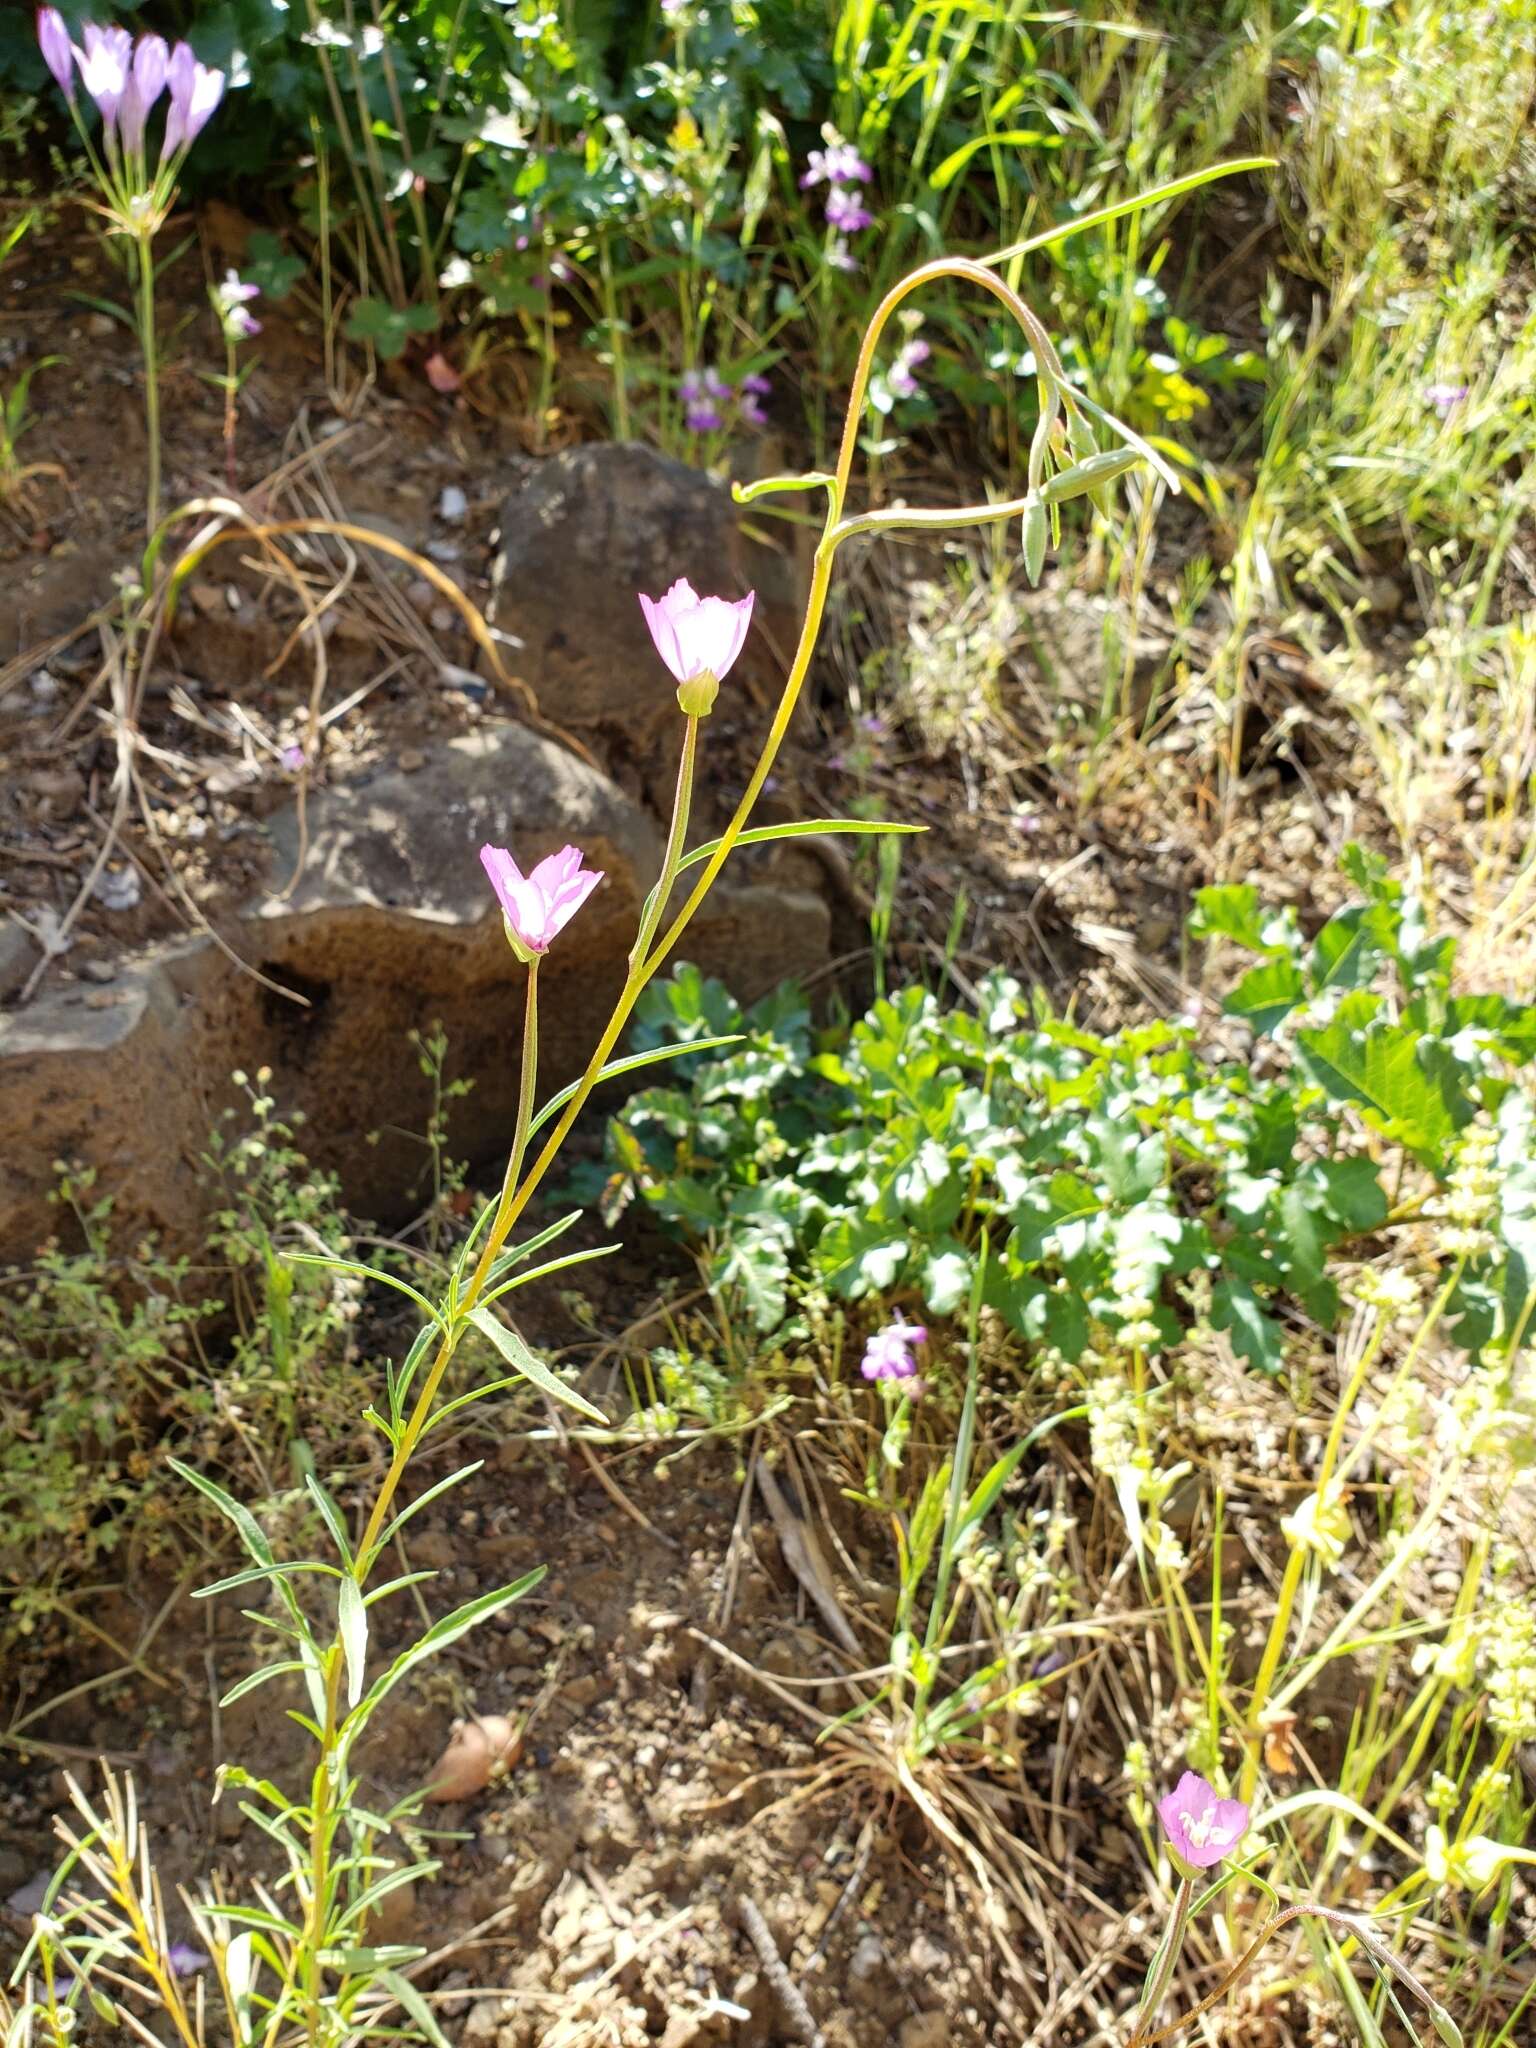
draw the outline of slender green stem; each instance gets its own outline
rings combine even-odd
[[[143,233],[135,243],[138,277],[138,321],[145,376],[145,404],[147,447],[147,535],[153,535],[159,523],[161,494],[161,458],[157,344],[155,324],[154,289],[155,278],[151,235]]]
[[[497,1212],[513,1200],[526,1151],[534,1101],[538,1059],[537,989],[539,960],[536,956],[528,967],[518,1100],[515,1116],[514,1133]]]
[[[696,769],[699,717],[689,715],[686,719],[686,729],[679,767],[672,819],[659,878],[648,900],[629,958],[631,972],[644,960],[672,889],[683,853]]]
[[[1194,1881],[1187,1873],[1181,1877],[1165,1938],[1157,1954],[1127,2047],[1138,2048],[1163,2001],[1182,1947],[1193,1897]]]

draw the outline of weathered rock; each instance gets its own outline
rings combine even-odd
[[[637,444],[591,444],[529,463],[501,510],[500,549],[493,568],[495,623],[519,642],[512,664],[534,683],[544,715],[596,745],[610,772],[627,783],[633,769],[658,808],[668,802],[681,730],[671,682],[651,643],[636,593],[658,596],[681,576],[702,593],[736,597],[753,588],[757,594],[752,633],[728,681],[718,716],[733,706],[770,706],[777,698],[799,626],[799,589],[793,558],[753,540],[739,522],[727,490],[680,463]]]
[[[269,819],[270,886],[221,937],[252,974],[205,934],[126,963],[110,988],[47,983],[31,1006],[0,1018],[0,1258],[27,1258],[53,1227],[54,1160],[78,1158],[95,1167],[125,1232],[158,1231],[170,1248],[192,1247],[218,1194],[202,1158],[232,1070],[272,1067],[279,1102],[306,1115],[305,1149],[341,1176],[349,1202],[362,1213],[395,1220],[420,1200],[421,1143],[428,1103],[409,1033],[443,1022],[453,1074],[474,1079],[473,1093],[454,1105],[449,1148],[478,1165],[506,1146],[515,1112],[524,973],[509,951],[476,854],[483,841],[514,845],[525,863],[574,842],[607,877],[540,970],[541,1092],[550,1092],[578,1074],[623,982],[640,903],[661,862],[661,835],[649,814],[565,748],[516,724],[503,724],[445,743],[413,774],[393,770],[310,796],[305,839],[295,804]],[[820,896],[755,867],[712,897],[688,938],[687,954],[750,1000],[786,973],[806,974],[827,957],[829,918]]]

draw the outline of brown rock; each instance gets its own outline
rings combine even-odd
[[[950,2028],[947,2016],[942,2011],[930,2011],[912,2015],[903,2021],[897,2030],[896,2040],[899,2048],[946,2048],[950,2038]]]

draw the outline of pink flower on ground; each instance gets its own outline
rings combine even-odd
[[[41,53],[49,71],[72,106],[75,95],[72,64],[72,50],[67,26],[57,8],[46,6],[38,8],[36,26],[37,37]]]
[[[163,38],[152,33],[140,37],[135,47],[128,82],[120,104],[118,121],[120,138],[126,150],[136,152],[141,148],[147,115],[165,87],[169,58],[169,49]]]
[[[641,594],[639,598],[655,647],[675,679],[682,685],[705,673],[720,681],[739,656],[749,628],[756,593],[749,592],[742,600],[732,601],[717,596],[699,597],[686,578],[679,578],[658,601]]]
[[[917,1373],[916,1349],[927,1342],[927,1332],[922,1326],[910,1325],[898,1319],[869,1337],[861,1364],[861,1373],[869,1381],[912,1381]]]
[[[1469,387],[1464,384],[1456,385],[1440,382],[1427,386],[1424,393],[1425,399],[1444,420],[1469,396]]]
[[[1158,1812],[1176,1862],[1182,1867],[1201,1871],[1215,1866],[1240,1844],[1249,1826],[1250,1808],[1241,1801],[1220,1798],[1212,1785],[1191,1770],[1184,1773],[1174,1790],[1158,1803]]]
[[[120,103],[128,85],[132,40],[128,30],[120,28],[103,29],[88,22],[82,29],[84,48],[74,46],[74,54],[86,92],[96,105],[109,136],[115,123]]]
[[[435,391],[445,395],[458,391],[462,381],[459,374],[440,350],[428,357],[424,365],[424,372],[429,383]]]
[[[192,144],[222,100],[226,81],[225,72],[202,65],[185,42],[178,42],[171,54],[168,67],[170,101],[162,149],[162,160],[168,159]]]
[[[928,360],[932,353],[930,345],[921,339],[913,339],[904,345],[895,359],[887,378],[889,388],[897,397],[908,398],[918,396],[921,387],[914,371]]]
[[[487,844],[480,849],[480,858],[503,910],[508,938],[519,958],[529,963],[546,952],[552,942],[603,879],[603,872],[583,869],[583,852],[571,845],[547,857],[524,876],[508,850]]]

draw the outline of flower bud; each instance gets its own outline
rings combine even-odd
[[[680,709],[690,718],[705,717],[711,712],[719,690],[719,680],[710,669],[702,669],[679,684],[676,695]]]

